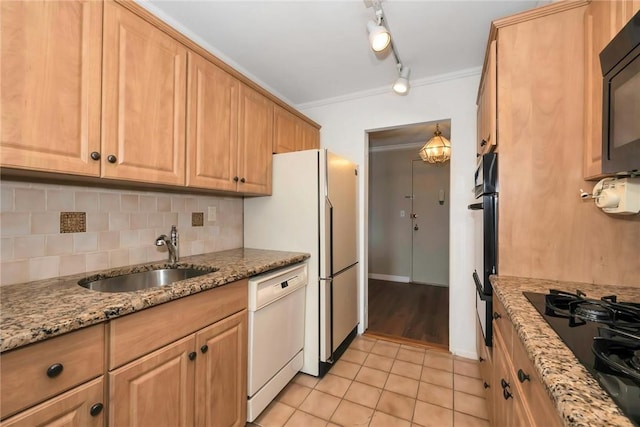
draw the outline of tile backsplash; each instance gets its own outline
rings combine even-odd
[[[171,225],[177,225],[179,236],[179,255],[186,256],[241,247],[243,243],[243,204],[241,198],[108,189],[104,188],[45,184],[3,180],[0,184],[0,232],[1,264],[0,285],[12,284],[147,262],[163,261],[168,258],[166,246],[155,247],[155,240],[161,234],[169,234]],[[67,232],[68,213],[85,214],[85,232]],[[202,216],[202,226],[192,226],[195,213]],[[215,210],[215,220],[209,222],[206,214],[212,206]],[[61,222],[61,212],[65,214]]]

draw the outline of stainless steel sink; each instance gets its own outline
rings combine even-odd
[[[196,277],[217,271],[219,269],[213,268],[204,269],[184,268],[166,268],[146,271],[121,275],[107,278],[97,279],[90,277],[81,280],[77,283],[83,287],[92,290],[103,292],[130,292],[160,286],[166,286],[178,281]]]

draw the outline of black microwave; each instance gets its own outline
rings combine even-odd
[[[640,10],[624,27],[600,53],[600,60],[603,76],[603,110],[602,153],[602,172],[606,174],[640,171]]]

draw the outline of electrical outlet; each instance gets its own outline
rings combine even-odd
[[[209,206],[208,208],[207,221],[216,221],[217,215],[217,208],[214,206]]]
[[[401,210],[400,213],[400,217],[403,218],[404,218],[406,214],[405,211],[406,210]]]

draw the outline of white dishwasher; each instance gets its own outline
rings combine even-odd
[[[249,313],[248,342],[248,384],[247,421],[252,422],[268,405],[296,374],[301,369],[303,362],[305,302],[305,291],[308,280],[307,263],[281,269],[251,278],[249,282],[249,298],[248,305]]]

